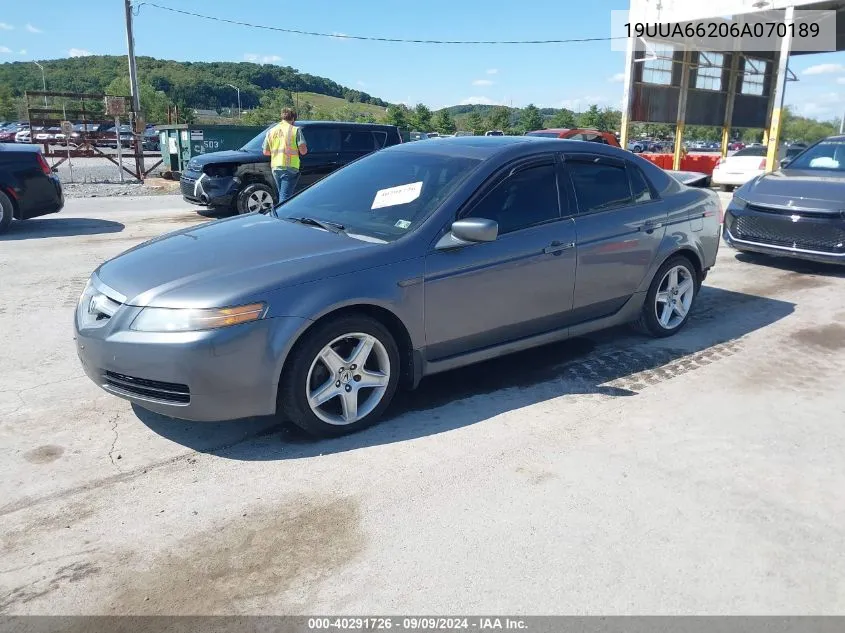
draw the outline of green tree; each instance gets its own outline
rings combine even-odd
[[[418,103],[415,107],[411,119],[411,125],[416,131],[425,132],[432,131],[432,113],[430,109],[422,103]]]
[[[509,128],[511,115],[510,111],[507,107],[501,106],[497,106],[491,111],[487,120],[488,129],[493,130],[501,130],[503,131]]]
[[[467,115],[466,122],[466,127],[475,135],[483,135],[486,130],[484,121],[480,114],[474,110]]]
[[[520,118],[520,128],[525,132],[533,131],[543,129],[543,119],[537,107],[530,103],[522,112]]]
[[[433,125],[436,131],[442,134],[446,135],[455,133],[457,129],[456,123],[447,109],[444,108],[437,112],[433,122]]]
[[[575,115],[571,110],[565,108],[557,111],[552,117],[549,122],[551,127],[558,128],[573,128],[577,126]]]
[[[607,128],[607,122],[605,114],[601,111],[597,105],[593,104],[584,112],[580,115],[579,122],[579,127],[596,129],[605,131]]]
[[[388,106],[385,119],[386,123],[397,127],[401,129],[406,129],[409,124],[409,111],[404,105],[400,104],[401,105],[392,105]]]

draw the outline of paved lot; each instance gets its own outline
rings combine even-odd
[[[657,342],[619,331],[556,345],[425,380],[420,389],[396,403],[386,423],[352,437],[313,443],[271,419],[201,425],[166,420],[107,395],[82,376],[72,341],[72,310],[88,274],[99,262],[150,236],[205,220],[174,196],[70,201],[60,215],[15,225],[0,245],[0,613],[102,614],[125,613],[470,613],[573,614],[764,613],[845,613],[845,389],[845,277],[829,268],[737,257],[724,246],[687,329],[676,337]]]

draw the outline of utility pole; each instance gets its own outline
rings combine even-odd
[[[843,114],[843,116],[840,122],[839,134],[841,135],[841,134],[845,133],[845,114]]]
[[[125,7],[126,27],[128,54],[130,88],[133,110],[136,117],[141,113],[135,54],[135,49],[133,29],[133,25],[132,4],[131,0],[124,0]],[[139,147],[135,127],[135,120],[132,121],[133,133],[135,136],[135,149],[137,162],[139,173],[139,179],[143,181],[144,171],[143,150],[139,151]]]
[[[238,113],[238,118],[242,117],[241,116],[241,108],[240,89],[236,86],[232,84],[227,84],[227,86],[232,88],[236,90],[237,91]]]
[[[42,65],[36,61],[32,62],[41,70],[42,78],[43,91],[46,92],[46,80],[45,73],[44,69]],[[44,102],[45,108],[48,106],[47,101],[47,97],[48,96],[44,95]]]

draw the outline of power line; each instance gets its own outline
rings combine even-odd
[[[578,43],[627,39],[627,36],[580,38],[575,38],[552,40],[446,40],[412,39],[377,37],[315,32],[256,24],[225,18],[216,17],[160,5],[153,2],[141,2],[136,5],[135,14],[139,13],[141,7],[145,5],[166,11],[209,20],[254,28],[293,34],[328,38],[396,43],[428,44],[469,45],[529,45]]]

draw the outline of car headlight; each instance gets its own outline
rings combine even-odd
[[[130,329],[145,332],[186,332],[207,330],[230,326],[262,319],[266,312],[266,303],[254,303],[246,305],[222,308],[201,309],[187,308],[181,309],[148,307],[143,309],[131,324]]]
[[[741,210],[745,208],[749,203],[743,198],[734,193],[734,194],[730,202],[730,206],[736,209]]]

